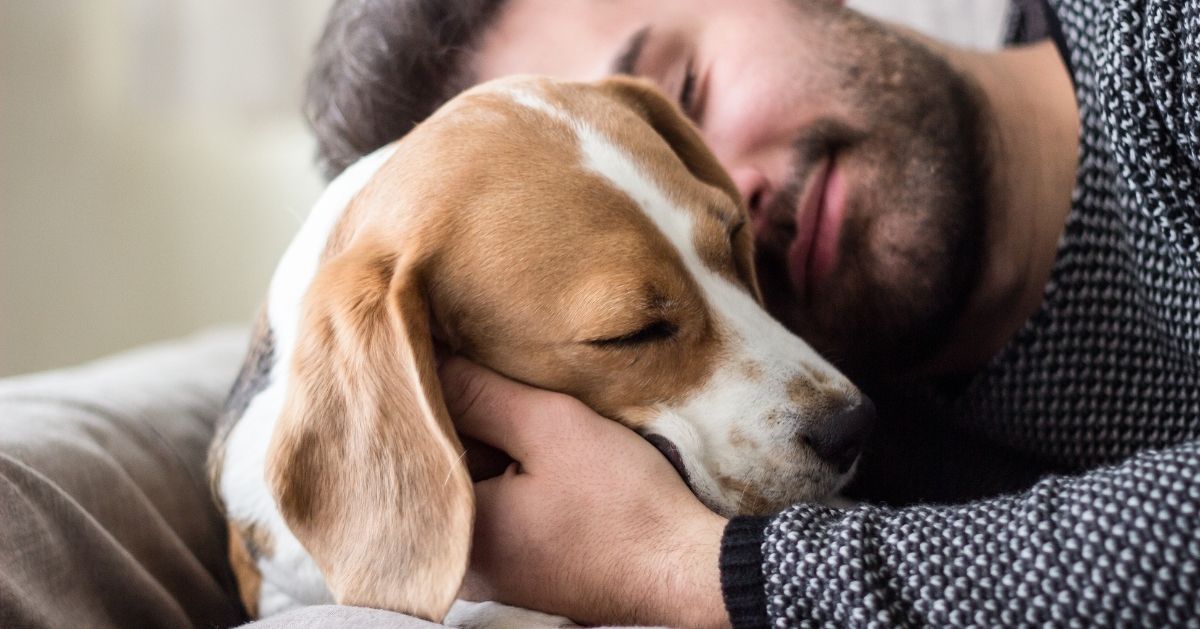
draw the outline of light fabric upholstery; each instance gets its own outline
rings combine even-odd
[[[0,381],[0,627],[138,627],[227,626],[243,621],[243,613],[233,597],[230,573],[225,560],[223,525],[209,494],[203,463],[215,416],[233,378],[245,345],[244,332],[224,331],[135,352],[74,369]]]
[[[246,334],[240,330],[224,330],[137,351],[70,370],[0,380],[0,627],[229,627],[245,622],[226,560],[224,525],[210,496],[203,463],[215,419],[246,349]],[[361,627],[418,628],[435,626],[398,614],[365,609],[332,606],[309,608],[263,624],[267,627]]]
[[[352,627],[356,629],[438,629],[443,626],[388,611],[337,605],[322,605],[309,607],[279,615],[247,625],[242,629],[317,629],[333,627]]]

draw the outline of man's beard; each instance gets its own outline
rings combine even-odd
[[[852,106],[866,125],[855,125],[829,117],[807,127],[796,142],[795,175],[767,207],[768,216],[794,216],[804,182],[823,161],[834,156],[845,175],[847,193],[835,264],[814,293],[800,294],[788,273],[785,249],[760,236],[758,270],[768,308],[824,355],[860,381],[890,381],[919,367],[944,348],[979,277],[983,252],[986,193],[989,176],[985,102],[975,86],[929,50],[850,11],[814,9],[833,59],[823,71],[830,71],[838,97]]]

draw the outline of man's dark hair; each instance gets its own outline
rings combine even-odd
[[[318,163],[327,178],[333,178],[357,159],[402,136],[449,99],[475,82],[468,65],[470,53],[504,0],[337,0],[331,9],[326,25],[315,51],[314,64],[307,79],[304,112],[318,142]]]

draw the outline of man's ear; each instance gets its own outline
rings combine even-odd
[[[426,299],[417,262],[380,243],[356,243],[323,264],[305,298],[285,403],[268,451],[267,479],[285,521],[319,566],[337,602],[393,610],[440,622],[454,600],[466,571],[474,512],[473,489],[461,459],[463,451],[446,410],[438,381]]]
[[[740,207],[742,199],[733,181],[703,141],[697,130],[675,103],[662,94],[654,84],[646,80],[622,75],[617,75],[601,80],[599,86],[617,98],[645,120],[671,147],[690,172],[698,179],[723,191]]]

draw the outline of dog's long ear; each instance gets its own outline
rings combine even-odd
[[[323,264],[305,298],[283,411],[268,450],[267,479],[287,524],[320,567],[337,602],[389,609],[440,622],[450,607],[466,572],[474,511],[472,485],[461,459],[463,449],[450,422],[437,377],[428,306],[417,262],[384,245],[356,243]]]
[[[696,129],[674,103],[668,99],[650,81],[619,75],[603,79],[598,85],[617,97],[651,125],[655,131],[665,139],[695,178],[724,191],[734,202],[740,206],[742,199],[733,181],[703,141]]]

